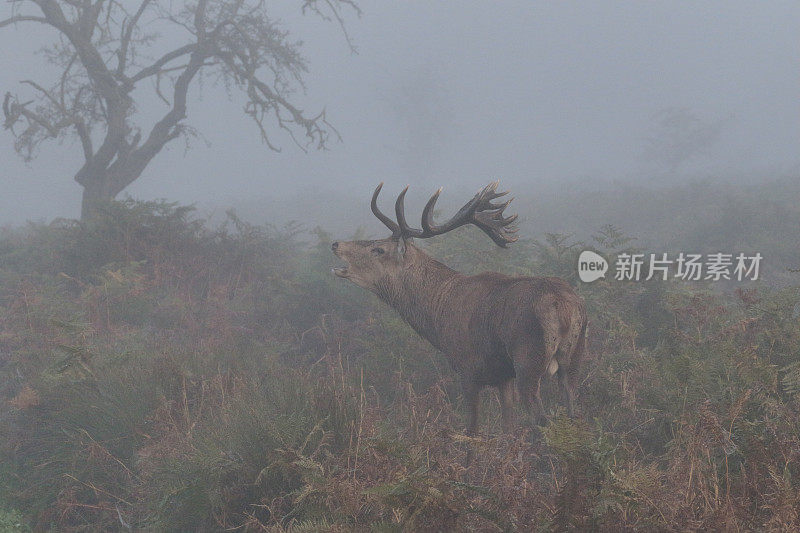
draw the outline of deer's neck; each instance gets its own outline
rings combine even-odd
[[[463,276],[456,271],[437,261],[415,247],[406,251],[415,255],[396,277],[381,285],[377,292],[378,296],[390,305],[422,336],[438,348],[442,349],[441,343],[443,322],[440,317],[447,307],[447,296],[450,292],[449,287]]]

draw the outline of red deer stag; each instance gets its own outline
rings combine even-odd
[[[538,424],[543,413],[539,383],[545,374],[557,374],[569,413],[573,416],[573,404],[579,365],[584,354],[587,318],[583,301],[564,279],[549,277],[517,277],[491,272],[468,276],[455,271],[434,259],[412,243],[411,238],[426,238],[443,234],[463,225],[474,224],[502,248],[517,240],[514,216],[504,217],[503,212],[511,200],[495,204],[491,201],[508,193],[495,191],[499,182],[493,182],[484,188],[448,221],[440,225],[434,225],[433,212],[441,188],[430,198],[422,212],[422,230],[409,227],[404,212],[404,198],[408,187],[402,191],[395,203],[396,222],[380,211],[376,203],[382,183],[375,190],[370,204],[373,214],[393,232],[385,239],[331,243],[333,252],[348,265],[344,268],[333,268],[334,274],[372,292],[395,309],[415,331],[446,355],[460,377],[468,413],[467,433],[474,434],[477,424],[479,391],[486,386],[496,386],[499,390],[504,431],[512,431],[515,424],[513,406],[515,376],[520,399]]]

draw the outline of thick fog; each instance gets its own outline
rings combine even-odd
[[[274,137],[282,152],[271,152],[260,140],[258,130],[241,112],[243,100],[208,82],[192,90],[187,122],[203,133],[186,151],[181,140],[164,150],[125,193],[143,199],[166,198],[212,210],[309,193],[333,191],[366,198],[376,182],[386,180],[393,193],[408,182],[424,195],[440,185],[475,188],[497,177],[509,185],[575,183],[596,180],[657,184],[665,181],[705,178],[740,182],[800,174],[800,5],[796,2],[660,2],[360,2],[362,17],[345,10],[347,32],[358,53],[353,55],[338,24],[300,13],[299,3],[276,14],[295,38],[302,39],[309,65],[306,94],[297,98],[306,111],[325,110],[343,140],[331,143],[329,151],[302,153],[286,135]],[[14,152],[11,132],[0,130],[0,225],[79,216],[81,190],[72,177],[82,158],[79,142],[45,144],[36,159],[26,165]],[[54,34],[33,24],[0,28],[0,90],[26,95],[21,79],[48,79],[54,74],[37,50]],[[140,107],[164,112],[155,99],[143,101]],[[0,9],[0,20],[10,15],[9,3]]]

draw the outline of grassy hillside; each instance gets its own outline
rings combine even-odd
[[[718,290],[708,284],[598,282],[578,287],[590,311],[590,357],[582,373],[578,419],[570,420],[554,399],[555,386],[544,387],[549,423],[535,431],[523,423],[514,435],[500,435],[496,394],[485,391],[480,436],[464,436],[459,391],[445,360],[373,297],[330,275],[330,235],[318,229],[310,242],[300,227],[257,227],[232,216],[216,229],[193,218],[192,210],[165,203],[113,203],[94,224],[63,222],[6,231],[0,239],[0,524],[12,531],[439,531],[550,531],[576,528],[615,531],[743,529],[792,531],[800,528],[800,283],[796,273],[779,271],[781,284],[749,283]],[[460,269],[562,275],[575,283],[575,239],[581,238],[608,257],[640,243],[602,225],[612,220],[600,216],[598,226],[573,239],[541,234],[500,254],[469,229],[428,243],[431,254]],[[746,244],[762,251],[789,245],[798,235],[785,226],[798,212],[764,214],[763,205],[783,205],[777,198],[741,196],[735,213],[752,215],[740,231],[726,223],[695,228],[687,217],[673,221],[675,246],[695,246],[680,235],[695,235],[697,248]],[[798,247],[785,250],[787,262],[798,261]],[[468,450],[478,450],[474,463],[465,464]],[[708,209],[708,218],[725,216]]]

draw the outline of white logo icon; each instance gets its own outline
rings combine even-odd
[[[578,261],[578,272],[580,280],[588,283],[604,277],[609,265],[605,258],[590,250],[586,250],[580,253]]]

